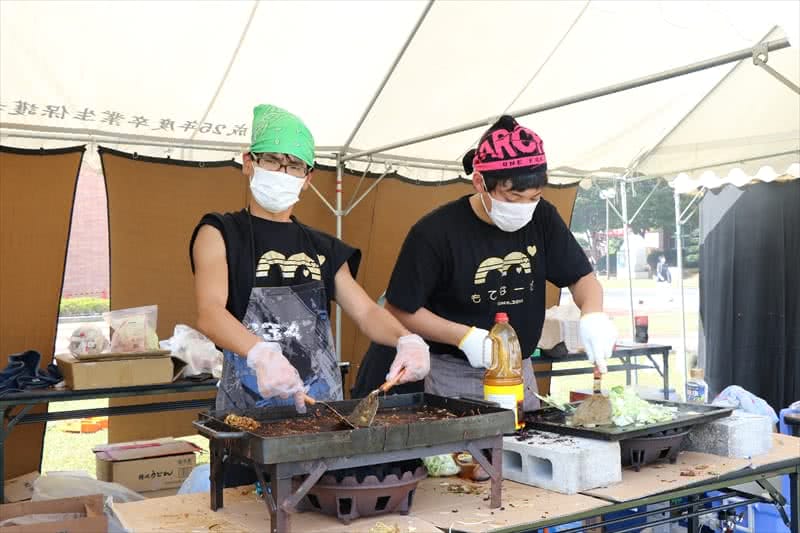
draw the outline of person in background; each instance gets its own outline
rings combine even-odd
[[[673,298],[671,294],[672,275],[668,264],[664,255],[663,254],[659,256],[659,261],[656,267],[656,279],[659,290],[658,292],[664,293],[669,302],[673,302]]]
[[[541,198],[547,181],[547,163],[542,141],[537,134],[506,114],[483,134],[476,149],[469,151],[463,159],[465,173],[471,174],[475,193],[441,206],[418,221],[410,230],[402,247],[386,293],[386,308],[410,330],[427,340],[431,347],[431,370],[424,382],[425,391],[444,396],[483,397],[484,342],[497,312],[506,312],[518,335],[523,353],[524,409],[531,410],[539,406],[531,359],[542,330],[545,308],[545,282],[549,281],[559,287],[568,287],[577,306],[581,309],[580,334],[589,359],[604,373],[616,338],[615,326],[603,311],[602,289],[586,256],[553,205]],[[359,376],[360,387],[369,390],[379,381],[382,365],[364,363],[378,369],[370,376]]]
[[[384,309],[375,304],[354,279],[361,257],[360,251],[331,236],[298,222],[291,212],[311,180],[314,163],[314,142],[311,133],[298,117],[273,105],[258,105],[254,110],[251,147],[243,156],[242,172],[250,181],[251,200],[248,208],[234,213],[203,215],[191,238],[190,257],[194,275],[198,316],[197,328],[224,350],[223,371],[216,400],[217,410],[242,410],[250,408],[295,405],[302,412],[306,395],[318,400],[342,400],[342,384],[329,320],[331,299],[336,301],[368,338],[396,349],[389,379],[404,371],[400,383],[423,379],[429,371],[429,346]],[[253,482],[254,475],[226,481],[228,486]]]

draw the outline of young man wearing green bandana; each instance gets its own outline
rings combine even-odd
[[[334,299],[366,335],[376,342],[396,347],[397,352],[388,379],[404,370],[400,383],[423,379],[429,370],[429,349],[419,336],[410,334],[394,317],[373,302],[354,279],[361,259],[360,251],[331,236],[299,223],[292,215],[293,207],[311,180],[314,162],[314,139],[299,117],[270,104],[255,107],[250,150],[243,155],[243,173],[249,178],[252,198],[248,209],[233,213],[204,215],[194,232],[190,247],[198,310],[198,328],[224,350],[224,364],[217,397],[217,408],[227,410],[271,406],[294,405],[303,412],[305,394],[319,400],[342,400],[342,385],[330,327],[330,301]]]

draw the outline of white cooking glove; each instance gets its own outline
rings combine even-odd
[[[405,371],[398,381],[399,384],[417,381],[424,379],[428,374],[430,370],[430,360],[429,347],[419,335],[411,334],[399,338],[397,345],[397,352],[389,372],[386,377],[386,381],[391,381],[405,367]]]
[[[301,413],[305,413],[305,404],[303,397],[305,390],[304,385],[296,369],[286,358],[282,353],[280,345],[274,342],[260,342],[250,349],[247,355],[247,365],[255,372],[260,395],[265,399],[277,396],[283,399],[293,396],[297,410]]]
[[[612,355],[617,336],[617,331],[615,325],[605,313],[599,312],[585,314],[580,320],[579,327],[580,339],[585,349],[588,359],[595,364],[602,374],[607,372],[607,361]]]
[[[467,334],[463,337],[458,346],[466,355],[471,366],[475,368],[486,368],[488,364],[491,364],[491,353],[488,353],[486,359],[484,359],[484,341],[489,333],[487,330],[475,327],[471,327]]]

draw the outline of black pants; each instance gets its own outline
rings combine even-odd
[[[223,479],[225,488],[237,487],[247,485],[254,485],[257,480],[257,477],[254,468],[234,462],[225,461],[224,466],[224,474]],[[266,481],[269,482],[269,476],[265,474]]]

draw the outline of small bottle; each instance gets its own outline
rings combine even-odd
[[[686,399],[688,403],[698,403],[703,404],[708,402],[708,385],[704,379],[704,370],[701,368],[692,368],[690,371],[690,378],[686,385]]]
[[[491,365],[487,368],[484,378],[484,400],[498,403],[503,408],[514,411],[516,430],[525,426],[522,418],[524,393],[522,374],[522,363],[521,350],[518,338],[514,330],[508,322],[508,317],[506,313],[496,313],[495,324],[489,333],[487,339],[491,344]]]

